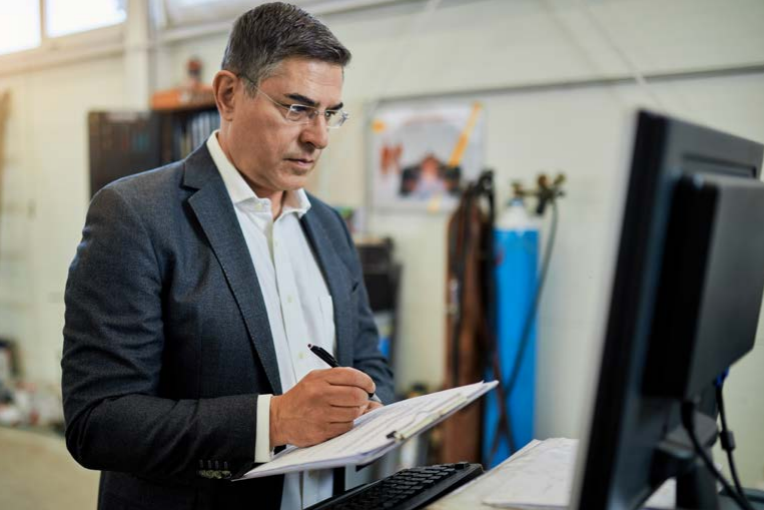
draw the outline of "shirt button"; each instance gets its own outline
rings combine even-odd
[[[292,304],[293,300],[292,296],[290,295],[288,295],[287,298],[287,302],[288,304]]]
[[[298,356],[300,360],[303,360],[305,357],[305,355],[303,351],[301,351]]]

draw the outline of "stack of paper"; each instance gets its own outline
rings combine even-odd
[[[478,509],[501,508],[544,510],[557,510],[569,507],[576,463],[577,440],[562,438],[556,438],[543,441],[534,440],[507,460],[481,477],[434,504],[427,510]],[[668,480],[648,501],[645,508],[656,509],[673,509],[675,505],[675,480]]]
[[[503,466],[503,478],[505,482],[500,488],[483,500],[489,506],[501,508],[547,508],[554,509],[567,508],[570,503],[578,441],[572,439],[558,438],[539,442],[533,447]],[[647,501],[646,508],[655,509],[673,509],[675,505],[675,481],[669,480]]]
[[[498,382],[494,381],[489,383],[478,383],[410,399],[377,409],[357,419],[352,430],[342,435],[320,444],[306,448],[288,448],[275,457],[272,461],[261,465],[246,473],[241,479],[261,477],[299,471],[339,467],[349,465],[366,464],[375,460],[396,447],[404,441],[433,426],[478,398],[496,386]]]

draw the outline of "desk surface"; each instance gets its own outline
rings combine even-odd
[[[506,482],[502,476],[500,468],[504,465],[510,462],[519,455],[527,451],[539,442],[533,441],[517,452],[511,457],[493,469],[438,501],[426,507],[426,510],[461,510],[465,509],[478,510],[496,510],[496,508],[482,503],[485,497],[497,492]]]
[[[501,469],[526,454],[526,459],[535,455],[531,450],[542,443],[534,440],[511,457],[482,476],[463,486],[436,502],[426,507],[426,510],[461,510],[465,509],[478,510],[497,510],[497,507],[487,505],[483,502],[487,497],[502,493],[511,479],[517,477],[517,472],[513,475],[511,469]],[[672,482],[664,485],[651,499],[658,507],[668,508],[674,505],[673,486]],[[738,509],[737,504],[729,498],[720,495],[720,505],[719,510]],[[764,503],[752,502],[753,506],[756,510],[764,510]],[[564,444],[567,440],[562,439],[550,441],[560,441]],[[564,508],[561,506],[553,506],[550,508]],[[538,475],[544,471],[537,471]],[[571,471],[574,466],[570,466]]]

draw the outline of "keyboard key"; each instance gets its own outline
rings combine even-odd
[[[415,510],[435,501],[465,483],[482,474],[482,468],[479,464],[459,463],[407,469],[401,471],[382,480],[368,484],[364,487],[352,490],[311,507],[306,510],[354,510],[380,508],[391,510]]]

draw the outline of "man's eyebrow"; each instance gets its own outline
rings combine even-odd
[[[286,94],[285,93],[285,97],[292,99],[300,103],[309,106],[315,107],[319,104],[317,102],[307,97],[300,94],[294,93]]]
[[[289,98],[299,103],[308,106],[315,107],[319,106],[317,102],[307,97],[297,93],[291,93],[289,94],[285,94],[285,97]],[[344,105],[341,101],[340,103],[326,109],[330,110],[337,110],[341,109]]]

